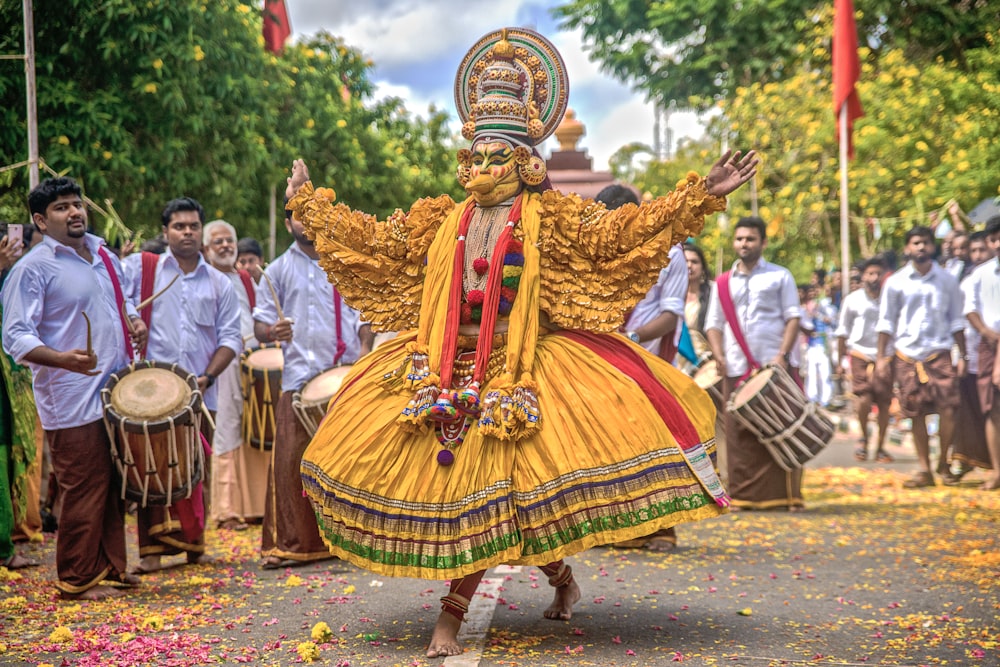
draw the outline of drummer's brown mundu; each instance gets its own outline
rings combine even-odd
[[[195,375],[173,365],[145,360],[113,372],[101,393],[105,422],[110,438],[113,457],[121,479],[123,497],[137,502],[144,507],[148,505],[168,505],[190,496],[196,484],[201,481],[205,463],[203,450],[200,443],[201,396]]]

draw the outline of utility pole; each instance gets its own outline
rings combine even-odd
[[[33,26],[33,13],[32,0],[23,0],[25,57],[26,95],[28,135],[28,149],[29,183],[31,190],[39,184],[39,157],[36,94],[35,65],[35,52]]]

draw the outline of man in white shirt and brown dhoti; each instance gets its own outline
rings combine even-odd
[[[37,409],[49,443],[53,468],[63,501],[56,550],[57,588],[62,598],[96,600],[123,594],[121,588],[135,585],[138,579],[126,573],[124,512],[99,395],[111,374],[129,363],[133,345],[145,344],[147,329],[122,294],[123,273],[117,258],[103,246],[102,240],[87,232],[87,215],[80,188],[72,179],[61,177],[43,180],[27,197],[33,221],[44,236],[42,243],[13,267],[3,289],[3,348],[15,361],[31,368]]]
[[[149,323],[149,342],[146,356],[149,360],[172,364],[196,375],[205,408],[213,415],[217,408],[217,378],[243,350],[238,302],[232,282],[207,262],[201,252],[204,211],[199,202],[183,196],[168,202],[161,217],[168,249],[144,267],[142,253],[126,258],[125,267],[128,294],[136,304],[145,299],[145,290],[157,296],[155,301],[140,313]],[[161,556],[185,553],[188,564],[210,561],[205,553],[204,530],[208,505],[207,493],[202,493],[203,503],[193,509],[196,519],[185,521],[176,506],[144,506],[137,511],[140,563],[135,572],[142,574],[161,569]],[[202,419],[202,433],[209,443],[212,439],[211,432]],[[210,471],[204,471],[202,480],[210,480]],[[143,290],[144,277],[151,287]]]
[[[262,534],[262,568],[271,569],[304,564],[333,557],[321,537],[313,507],[303,492],[300,468],[303,454],[312,437],[293,409],[293,395],[317,375],[338,364],[351,364],[371,350],[373,338],[369,326],[360,322],[358,313],[345,304],[321,267],[314,242],[305,236],[301,223],[286,210],[286,227],[295,240],[288,250],[268,265],[257,288],[257,305],[253,312],[256,338],[264,342],[280,342],[283,350],[282,392],[275,410],[275,439],[269,471]]]
[[[934,262],[934,236],[930,228],[917,226],[907,232],[905,250],[910,262],[886,279],[881,298],[879,319],[876,329],[879,333],[876,373],[886,373],[891,360],[889,343],[895,346],[895,376],[898,384],[901,415],[912,420],[912,433],[920,469],[903,483],[905,488],[922,488],[936,485],[931,465],[927,416],[939,414],[940,456],[935,470],[947,482],[950,477],[948,451],[954,427],[954,412],[959,403],[958,378],[965,374],[968,360],[964,337],[963,298],[957,279]],[[959,357],[956,369],[952,364],[951,349],[953,344],[957,345]]]
[[[860,269],[863,287],[850,293],[844,300],[841,310],[839,324],[835,334],[838,339],[839,356],[850,375],[852,392],[856,398],[855,408],[861,432],[861,436],[854,454],[856,460],[863,461],[868,460],[868,445],[870,437],[868,426],[872,406],[877,407],[877,445],[872,458],[879,463],[889,463],[894,460],[884,449],[890,415],[889,411],[893,393],[893,357],[880,368],[880,373],[875,373],[879,333],[875,330],[878,322],[882,282],[885,268],[880,259],[872,258],[863,263]],[[887,346],[886,353],[892,355],[891,341]]]
[[[705,324],[706,334],[720,373],[724,379],[724,398],[726,402],[739,383],[758,365],[771,363],[781,367],[797,378],[797,360],[794,355],[800,320],[800,304],[796,284],[789,270],[763,259],[762,254],[766,244],[766,226],[762,218],[746,217],[737,221],[734,230],[733,247],[738,257],[729,274],[727,287],[735,312],[736,322],[748,346],[752,361],[744,351],[724,313],[720,297],[720,281],[727,282],[723,275],[714,284]],[[796,511],[804,508],[801,468],[787,471],[779,465],[755,435],[727,414],[726,424],[728,483],[733,505],[735,509],[785,509]]]
[[[966,291],[965,314],[969,322],[979,334],[977,387],[981,410],[986,416],[986,439],[992,473],[982,486],[983,490],[1000,490],[1000,392],[1000,365],[997,361],[1000,338],[1000,216],[995,216],[988,220],[986,229],[989,245],[995,257],[973,270]]]

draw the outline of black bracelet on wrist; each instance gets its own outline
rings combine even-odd
[[[217,376],[213,374],[205,372],[204,376],[206,379],[206,389],[207,389],[213,386],[216,380]]]

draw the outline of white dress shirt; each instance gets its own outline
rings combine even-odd
[[[216,384],[217,390],[217,411],[215,419],[216,428],[213,434],[212,449],[214,455],[222,455],[237,449],[243,444],[242,435],[242,417],[243,399],[240,372],[241,358],[237,356],[218,377]],[[253,319],[247,290],[238,272],[222,272],[232,283],[239,303],[240,325],[245,347],[250,348],[256,347],[257,343],[253,335]]]
[[[297,391],[318,374],[334,366],[337,350],[337,327],[334,306],[334,289],[318,262],[307,256],[294,242],[288,250],[269,264],[265,271],[273,284],[285,318],[292,319],[292,342],[282,344],[284,359],[282,391]],[[340,365],[354,363],[360,355],[360,343],[358,332],[361,325],[359,314],[340,300],[341,333],[346,349],[339,361]],[[254,319],[270,327],[278,321],[277,309],[266,277],[257,284]]]
[[[967,374],[978,375],[978,348],[981,338],[979,332],[974,328],[970,322],[966,319],[964,332],[966,347],[966,354],[968,359],[967,366]],[[971,298],[972,286],[972,275],[970,274],[959,284],[963,294],[963,301],[964,307],[968,305]],[[953,360],[957,362],[957,345],[953,350]]]
[[[974,312],[979,313],[985,326],[994,331],[1000,332],[1000,257],[990,260],[977,267],[968,278],[966,292],[967,298],[964,304],[963,314]]]
[[[975,268],[961,285],[965,296],[963,312],[966,316],[974,311],[979,314],[985,326],[994,331],[1000,332],[1000,258],[994,258]],[[978,373],[978,343],[980,339],[979,333],[970,325],[966,331],[966,347],[969,358],[969,373]]]
[[[924,361],[933,353],[950,350],[954,341],[953,334],[964,330],[965,322],[962,312],[963,297],[957,280],[943,268],[933,263],[926,275],[921,275],[910,262],[890,276],[884,284],[880,302],[880,312],[876,330],[893,336],[896,350],[917,361]]]
[[[102,244],[101,238],[88,234],[83,238],[94,259],[89,263],[73,249],[47,236],[42,236],[42,242],[17,262],[8,276],[3,289],[3,347],[16,360],[32,369],[34,393],[38,412],[44,430],[57,430],[85,425],[103,419],[100,393],[111,373],[129,364],[123,329],[111,279],[98,252]],[[46,346],[60,352],[76,349],[86,349],[86,323],[80,312],[86,312],[92,324],[92,348],[97,357],[97,375],[91,376],[62,369],[25,362],[24,357],[37,347]],[[120,263],[112,253],[107,252],[120,282],[124,281]],[[135,308],[129,308],[130,315],[135,316]]]
[[[675,345],[679,340],[683,320],[688,280],[686,261],[684,253],[680,245],[676,245],[669,250],[669,265],[661,270],[657,282],[631,312],[625,326],[626,331],[633,331],[647,324],[663,313],[669,312],[677,314],[677,326],[672,335]],[[658,354],[661,341],[659,337],[639,344],[653,354]]]
[[[188,274],[183,273],[176,259],[168,248],[157,260],[153,295],[168,285],[175,276],[180,276],[175,283],[152,303],[152,313],[146,359],[173,364],[198,376],[203,375],[217,348],[228,347],[238,356],[243,350],[238,299],[233,284],[224,274],[212,267],[200,255],[196,268]],[[137,305],[140,301],[142,273],[141,252],[125,258],[124,265],[127,284],[126,295]],[[217,387],[213,385],[204,394],[204,403],[209,410],[217,410]]]
[[[879,317],[880,297],[871,298],[865,289],[861,288],[850,293],[843,301],[840,316],[839,325],[835,332],[835,338],[846,338],[847,349],[861,354],[874,361],[877,356],[878,333],[875,328]],[[893,352],[891,340],[886,349],[887,355]]]
[[[801,316],[797,289],[791,273],[783,267],[768,262],[761,257],[750,274],[737,272],[738,260],[730,271],[729,290],[740,326],[752,354],[760,365],[767,364],[780,354],[786,322]],[[726,369],[729,377],[739,377],[746,374],[749,364],[724,317],[718,293],[718,280],[713,285],[705,325],[706,330],[715,329],[723,332]],[[793,367],[798,365],[793,358]]]

